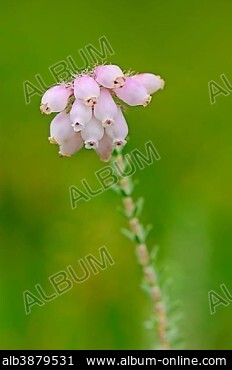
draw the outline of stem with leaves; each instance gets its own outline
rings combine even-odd
[[[134,187],[133,178],[125,175],[127,163],[120,149],[116,148],[112,157],[112,164],[116,166],[119,178],[118,184],[113,188],[122,198],[123,208],[122,213],[127,218],[129,225],[129,229],[123,229],[123,234],[133,241],[136,246],[136,252],[139,264],[141,265],[146,288],[149,292],[152,302],[152,306],[153,314],[155,318],[158,346],[161,349],[170,349],[170,347],[167,330],[168,322],[167,324],[166,310],[158,280],[157,274],[146,243],[147,237],[151,229],[151,226],[144,227],[139,220],[143,206],[143,200],[141,197],[136,203],[132,197]]]

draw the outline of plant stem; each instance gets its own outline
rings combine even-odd
[[[143,276],[148,288],[152,301],[152,311],[155,316],[156,324],[157,337],[160,349],[170,349],[167,331],[167,323],[166,310],[154,265],[151,260],[151,257],[146,242],[147,233],[144,227],[140,222],[138,213],[138,201],[137,203],[133,200],[132,195],[134,186],[132,178],[125,175],[127,164],[124,157],[118,149],[116,149],[112,158],[112,162],[117,168],[119,175],[119,182],[117,186],[117,192],[122,195],[123,213],[128,220],[130,230],[127,230],[127,236],[135,242],[138,261],[142,268]]]

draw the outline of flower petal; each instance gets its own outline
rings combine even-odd
[[[143,85],[146,89],[148,94],[152,94],[159,90],[159,89],[163,89],[164,87],[165,82],[164,81],[160,76],[149,73],[141,73],[143,74],[139,74],[132,76],[132,79],[138,82]]]
[[[62,156],[70,157],[71,156],[80,150],[83,146],[83,140],[80,134],[80,133],[73,132],[73,136],[66,140],[61,143],[59,153]]]
[[[109,90],[105,89],[106,88],[101,88],[100,96],[99,96],[97,104],[94,107],[94,114],[97,119],[102,122],[103,127],[107,127],[113,124],[114,124],[114,120],[117,114],[117,106],[110,93]]]
[[[65,84],[61,84],[52,87],[47,90],[44,94],[41,101],[41,105],[40,108],[42,113],[49,114],[53,112],[59,112],[63,111],[66,107],[67,106],[70,95],[72,95],[73,91],[71,87],[67,87]]]
[[[72,122],[72,125],[75,131],[77,132],[81,130],[87,122],[89,122],[92,116],[92,108],[84,104],[81,100],[77,99],[76,99],[73,104],[70,113],[70,118]]]
[[[91,106],[92,106],[97,103],[97,99],[100,94],[100,88],[96,81],[95,81],[93,77],[86,75],[82,76],[78,76],[74,81],[74,94],[77,99],[80,99],[84,101],[86,105]]]
[[[107,134],[105,131],[103,138],[99,141],[99,144],[97,149],[96,147],[96,152],[100,157],[102,161],[107,162],[109,161],[114,148],[113,141]]]
[[[99,121],[94,117],[92,117],[92,118],[85,126],[81,131],[81,135],[84,141],[86,149],[95,149],[98,147],[98,143],[102,138],[104,134],[104,130],[100,121]]]
[[[98,83],[104,87],[109,88],[114,88],[121,87],[124,85],[125,79],[124,75],[121,69],[116,65],[103,65],[95,68],[94,72],[95,74],[95,78]]]
[[[138,82],[131,77],[127,77],[124,86],[113,90],[118,98],[119,98],[129,105],[132,106],[141,105],[145,106],[149,104],[151,97],[147,92],[146,88]]]
[[[57,114],[51,122],[50,127],[50,141],[53,141],[59,144],[63,141],[69,139],[73,134],[73,127],[71,126],[72,122],[71,122],[69,114],[64,113],[66,112],[62,112],[58,114]]]

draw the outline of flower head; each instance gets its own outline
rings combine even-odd
[[[151,94],[164,87],[164,82],[159,76],[149,73],[138,74],[131,76],[122,72],[121,68],[116,65],[101,65],[96,67],[88,73],[80,74],[70,83],[65,83],[59,84],[48,89],[42,97],[40,109],[42,113],[49,114],[53,112],[59,113],[51,120],[49,141],[53,144],[59,145],[59,154],[62,156],[72,156],[84,146],[88,149],[94,149],[103,161],[109,161],[115,146],[125,146],[128,133],[128,126],[123,113],[119,99],[131,106],[141,105],[146,106],[151,102]]]

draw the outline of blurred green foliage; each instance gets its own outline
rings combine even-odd
[[[217,96],[216,104],[210,105],[208,86],[210,79],[220,83],[220,74],[224,73],[232,82],[231,61],[232,2],[228,0],[183,1],[157,0],[142,3],[137,1],[99,2],[72,1],[66,4],[62,1],[3,2],[1,6],[1,152],[1,249],[0,348],[13,349],[124,349],[150,348],[153,342],[152,335],[142,327],[150,312],[149,300],[139,287],[141,274],[135,258],[134,247],[119,231],[126,221],[116,211],[120,199],[110,190],[86,203],[81,201],[75,210],[71,209],[68,190],[70,185],[80,186],[81,179],[85,178],[93,187],[98,185],[94,173],[103,166],[94,152],[85,150],[70,159],[59,158],[56,147],[50,146],[47,141],[50,117],[41,116],[39,109],[39,95],[32,97],[30,105],[24,104],[23,83],[26,79],[36,84],[35,76],[38,72],[49,86],[54,83],[48,67],[70,55],[80,64],[79,49],[90,43],[98,47],[98,38],[105,35],[116,53],[107,60],[120,65],[124,69],[161,74],[166,81],[166,88],[153,97],[153,101],[146,109],[139,107],[129,109],[127,115],[130,131],[130,140],[126,152],[136,147],[143,150],[145,141],[152,140],[163,159],[135,174],[139,181],[135,196],[145,195],[146,200],[143,220],[154,225],[149,241],[150,245],[159,244],[159,265],[167,270],[165,274],[171,282],[169,290],[171,301],[182,301],[180,311],[184,316],[179,328],[184,337],[186,348],[199,349],[232,348],[231,306],[217,308],[216,315],[210,316],[208,291],[213,289],[220,293],[219,285],[223,282],[232,292],[231,265],[232,254],[231,247],[231,96]],[[87,281],[42,307],[33,307],[31,315],[25,316],[23,302],[23,291],[28,290],[35,293],[35,284],[39,283],[48,292],[52,290],[47,277],[71,265],[75,267],[75,263],[89,253],[98,256],[98,248],[106,244],[116,264]]]

